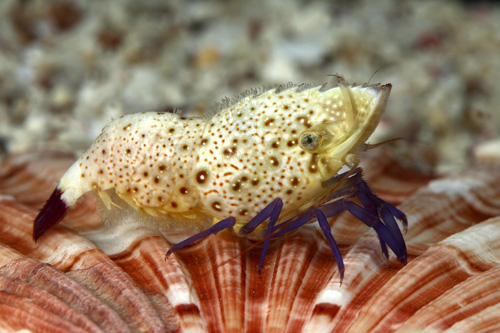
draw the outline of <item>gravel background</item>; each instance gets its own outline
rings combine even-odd
[[[201,114],[223,97],[231,97],[247,89],[293,82],[318,84],[328,82],[328,74],[343,75],[347,82],[391,82],[393,89],[387,112],[372,142],[398,137],[406,139],[384,147],[393,151],[400,162],[422,170],[441,172],[461,169],[474,162],[473,152],[487,149],[495,156],[500,155],[500,7],[493,2],[471,3],[447,1],[337,1],[334,5],[327,1],[291,1],[287,0],[232,2],[198,1],[27,1],[1,0],[0,8],[0,157],[11,153],[44,148],[69,150],[79,153],[86,149],[107,122],[121,114],[153,110],[183,109],[189,115]]]

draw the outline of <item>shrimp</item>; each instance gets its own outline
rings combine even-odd
[[[140,212],[146,222],[151,221],[173,244],[168,255],[193,242],[227,228],[233,228],[237,235],[264,242],[259,270],[263,267],[269,241],[316,219],[333,253],[342,279],[344,271],[342,259],[326,219],[346,210],[376,231],[387,257],[387,244],[402,263],[406,263],[406,247],[396,219],[407,225],[404,214],[372,193],[358,168],[359,154],[371,147],[366,142],[376,127],[386,106],[391,88],[391,84],[349,85],[340,80],[334,88],[289,85],[265,91],[250,91],[235,100],[223,102],[218,111],[204,118],[186,118],[177,113],[146,112],[122,116],[106,125],[94,143],[63,175],[57,187],[35,220],[33,234],[35,241],[63,218],[68,209],[75,206],[79,198],[87,192],[97,193],[108,211],[120,206],[122,212]],[[338,173],[346,166],[350,171]],[[362,206],[353,201],[356,197]]]

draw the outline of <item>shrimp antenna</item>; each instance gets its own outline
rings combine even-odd
[[[385,144],[401,140],[404,140],[404,138],[400,137],[396,138],[395,138],[383,141],[375,144],[371,144],[367,143],[363,146],[365,146],[365,150],[370,150],[378,147]]]
[[[367,83],[368,86],[370,83],[370,82],[375,75],[376,74],[380,71],[379,70],[378,68],[370,77]]]

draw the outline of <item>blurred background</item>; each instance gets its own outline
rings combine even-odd
[[[224,97],[232,97],[250,88],[269,87],[290,82],[320,84],[330,81],[329,74],[341,75],[350,83],[393,83],[393,89],[385,116],[371,141],[376,142],[397,137],[405,139],[385,146],[401,163],[424,171],[440,173],[463,169],[478,159],[500,158],[500,7],[494,2],[423,1],[306,1],[292,0],[252,1],[53,1],[36,0],[32,1],[2,0],[0,4],[0,157],[21,151],[51,148],[80,153],[88,147],[107,122],[124,114],[144,111],[182,109],[188,115],[201,115]]]

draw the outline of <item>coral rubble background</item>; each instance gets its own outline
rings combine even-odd
[[[498,156],[500,128],[500,7],[494,2],[412,1],[279,1],[218,2],[214,1],[23,1],[7,0],[0,3],[0,157],[19,151],[47,148],[81,152],[89,145],[108,121],[123,114],[149,110],[164,111],[178,108],[190,115],[200,115],[222,98],[231,97],[247,89],[293,82],[319,84],[331,81],[329,74],[343,75],[348,82],[391,82],[393,89],[387,112],[373,142],[401,136],[405,139],[391,145],[401,163],[429,171],[444,172],[463,168],[474,161],[473,155],[478,151]]]

